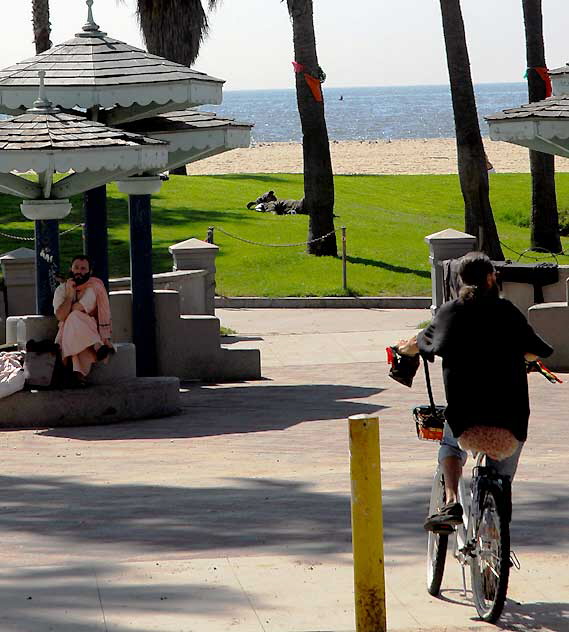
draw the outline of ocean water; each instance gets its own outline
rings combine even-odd
[[[454,123],[449,86],[362,87],[358,88],[328,88],[324,86],[326,119],[330,140],[375,140],[429,138],[454,137]],[[286,90],[266,90],[224,91],[223,105],[219,106],[203,106],[202,110],[216,112],[220,115],[255,124],[252,134],[253,142],[301,141],[301,130],[294,89]],[[510,83],[506,84],[480,84],[475,87],[482,136],[488,136],[488,127],[483,117],[506,108],[515,107],[527,102],[527,83]]]
[[[376,140],[430,138],[446,138],[454,136],[454,123],[449,86],[436,86],[369,87],[351,88],[324,88],[326,118],[330,140]],[[294,89],[280,90],[224,91],[223,103],[219,106],[206,105],[200,108],[239,121],[254,123],[252,138],[254,143],[301,141],[301,129]],[[527,103],[527,85],[523,83],[503,83],[499,84],[478,84],[475,89],[482,136],[488,136],[488,127],[483,117],[501,110]]]

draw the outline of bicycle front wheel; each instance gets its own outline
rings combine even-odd
[[[448,535],[439,535],[429,531],[427,545],[427,589],[429,593],[434,596],[439,594],[444,572],[448,542]],[[442,470],[438,469],[433,480],[429,510],[429,515],[436,513],[445,503],[445,497],[444,480]]]
[[[484,621],[494,624],[500,616],[505,602],[509,578],[510,535],[509,530],[509,523],[504,499],[502,494],[495,486],[480,492],[484,495],[475,512],[475,547],[474,556],[471,562],[471,573],[472,587],[475,605],[479,617]]]

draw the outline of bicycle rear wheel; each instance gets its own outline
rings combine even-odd
[[[480,492],[483,496],[482,502],[473,501],[477,505],[474,526],[475,554],[471,562],[471,573],[472,587],[475,605],[479,617],[484,621],[494,624],[500,616],[505,602],[509,578],[510,535],[506,504],[502,493],[497,487],[493,486]]]
[[[444,572],[448,542],[448,535],[439,535],[429,531],[427,545],[427,589],[429,593],[434,596],[439,594]],[[429,515],[436,513],[445,503],[444,477],[441,470],[437,469],[432,486],[429,510]]]

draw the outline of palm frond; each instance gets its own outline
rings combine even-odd
[[[166,58],[172,61],[188,66],[192,65],[197,57],[201,44],[208,33],[209,27],[207,18],[201,0],[137,0],[137,11],[139,22],[144,39],[149,52]],[[221,0],[208,0],[208,8],[213,8]]]

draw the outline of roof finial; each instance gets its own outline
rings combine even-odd
[[[99,25],[96,24],[94,20],[92,7],[94,3],[94,0],[86,0],[88,11],[87,21],[83,27],[83,31],[75,36],[82,37],[103,36],[107,34],[102,32],[101,33]]]
[[[45,83],[46,72],[47,71],[43,70],[38,71],[39,81],[40,79],[38,99],[33,103],[33,110],[40,110],[45,111],[53,109],[53,104],[48,100],[46,92]]]
[[[37,73],[40,79],[40,91],[37,99],[34,103],[34,107],[37,108],[45,107],[47,108],[51,106],[50,100],[48,102],[47,94],[45,90],[45,77],[46,73],[45,70],[41,70]]]
[[[92,10],[92,6],[95,0],[85,0],[88,7],[88,13],[87,22],[83,27],[85,31],[98,31],[99,27],[94,21],[93,13]]]

